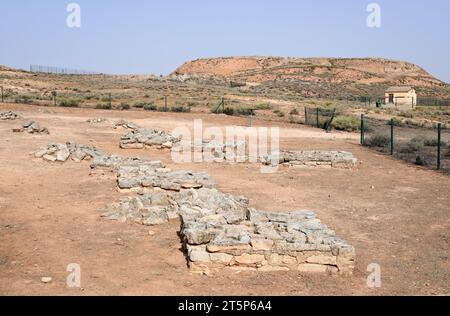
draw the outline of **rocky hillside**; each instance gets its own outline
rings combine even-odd
[[[370,58],[356,59],[321,58],[290,58],[268,57],[231,57],[225,58],[201,59],[185,63],[174,72],[172,76],[207,76],[254,85],[268,85],[278,89],[282,86],[297,93],[303,89],[305,96],[339,96],[362,95],[381,96],[387,87],[403,85],[415,87],[422,96],[430,96],[444,98],[450,98],[450,85],[435,78],[419,66],[406,62]]]

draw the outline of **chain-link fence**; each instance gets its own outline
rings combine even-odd
[[[52,66],[34,65],[30,65],[30,72],[35,73],[57,74],[64,75],[97,75],[101,73],[96,72],[83,70],[67,68],[57,67]]]
[[[418,97],[417,100],[417,105],[420,106],[427,106],[446,107],[450,107],[450,99],[444,100],[446,99],[439,99],[427,97]]]
[[[442,130],[441,139],[442,146],[441,165],[441,169],[449,173],[450,173],[450,129],[447,128]]]
[[[331,128],[332,121],[333,121],[336,115],[336,110],[334,109],[312,108],[305,107],[305,125],[308,125],[323,129],[328,130]]]
[[[450,174],[450,130],[446,129],[444,125],[439,125],[434,128],[428,128],[412,125],[407,125],[396,119],[388,120],[380,120],[371,118],[363,117],[361,122],[362,126],[361,141],[363,145],[374,149],[384,153],[390,154],[398,158],[415,164],[433,169],[439,169]]]

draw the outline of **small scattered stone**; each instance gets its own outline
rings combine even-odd
[[[47,284],[52,282],[52,277],[42,277],[41,280],[42,283]]]

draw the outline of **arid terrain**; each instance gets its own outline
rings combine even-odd
[[[336,97],[347,98],[357,95],[368,96],[383,96],[385,89],[390,86],[415,86],[422,95],[448,97],[449,89],[447,84],[435,78],[419,66],[406,62],[375,58],[357,58],[353,59],[337,58],[292,58],[270,57],[230,57],[226,58],[201,59],[188,62],[176,70],[172,75],[178,75],[209,76],[235,82],[247,83],[255,89],[272,85],[307,97],[338,98]]]
[[[281,120],[268,120],[264,117],[255,117],[255,126],[280,126],[281,148],[293,150],[344,150],[352,152],[359,162],[355,169],[283,169],[273,174],[262,174],[258,165],[246,164],[225,165],[219,164],[173,164],[168,150],[125,150],[118,148],[123,131],[109,123],[89,124],[88,119],[103,117],[111,121],[122,119],[147,127],[155,127],[170,131],[179,125],[191,127],[194,119],[203,119],[206,126],[247,126],[247,118],[212,114],[208,112],[166,113],[147,111],[98,110],[87,107],[70,108],[9,103],[0,104],[0,112],[13,110],[23,117],[14,121],[0,121],[0,295],[250,295],[408,295],[450,295],[450,178],[442,174],[403,162],[360,146],[358,134],[335,131],[330,133]],[[31,153],[51,143],[64,143],[68,141],[93,145],[100,149],[123,156],[136,156],[164,161],[170,168],[206,171],[213,177],[221,191],[249,197],[251,205],[263,210],[282,211],[308,209],[316,212],[319,218],[355,247],[357,255],[356,267],[353,276],[337,276],[302,274],[298,272],[257,273],[242,271],[226,271],[209,275],[198,275],[190,272],[180,247],[179,222],[152,227],[106,220],[99,217],[106,205],[124,196],[117,190],[116,177],[111,173],[100,174],[91,170],[87,162],[50,163],[33,157]],[[22,73],[18,79],[1,77],[2,84],[22,86],[30,93],[45,95],[49,85],[64,89],[75,88],[73,79],[85,85],[81,90],[89,89],[89,79],[82,81],[75,76],[63,83],[51,76]],[[66,288],[67,264],[78,263],[82,270],[82,290]],[[49,129],[50,135],[36,135],[11,132],[21,123],[30,119]],[[382,287],[375,290],[367,287],[367,266],[372,263],[380,264],[382,271]],[[117,93],[127,93],[134,82],[131,78],[127,81],[117,83]],[[179,84],[179,98],[183,97],[183,87],[209,93],[202,86]],[[52,277],[52,283],[41,282],[41,277]],[[158,83],[164,93],[164,80]]]

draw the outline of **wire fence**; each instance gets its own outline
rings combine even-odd
[[[30,65],[30,72],[37,73],[57,74],[64,75],[98,75],[101,73],[96,72],[81,70],[68,68],[56,67],[52,66],[34,65]]]
[[[362,116],[361,125],[361,144],[381,152],[392,155],[398,158],[414,164],[434,169],[438,169],[450,174],[450,130],[443,125],[439,124],[434,128],[428,128],[410,125],[406,126],[396,119],[388,120],[379,120]]]
[[[444,99],[440,99],[425,97],[418,97],[417,101],[417,105],[420,106],[427,106],[446,107],[450,107],[450,99],[446,100]]]
[[[430,97],[417,97],[416,106],[427,106],[446,107],[450,107],[450,99],[442,99]],[[379,96],[359,96],[355,99],[360,103],[362,103],[368,107],[381,107],[386,105],[386,98]]]
[[[330,130],[334,119],[336,116],[336,109],[313,108],[305,107],[305,125],[309,125],[317,128],[321,128],[326,130]]]

